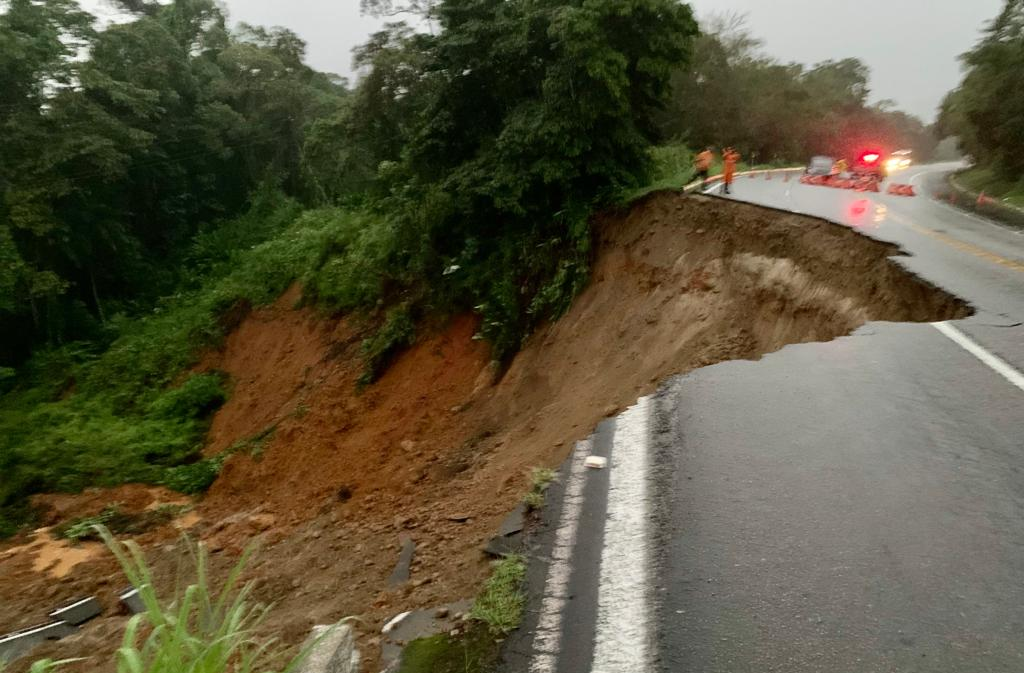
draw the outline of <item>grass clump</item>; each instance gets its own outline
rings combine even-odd
[[[526,570],[526,561],[522,555],[510,555],[497,563],[480,596],[475,601],[470,613],[472,618],[486,624],[491,634],[499,636],[507,635],[519,625],[525,604],[525,596],[523,586]]]
[[[530,511],[542,509],[545,501],[545,494],[551,482],[555,479],[556,475],[555,471],[547,468],[534,468],[531,474],[531,485],[530,489],[524,497],[524,501]]]

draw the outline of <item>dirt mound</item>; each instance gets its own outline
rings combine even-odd
[[[428,334],[399,357],[379,382],[358,394],[358,330],[346,320],[321,321],[309,310],[293,310],[295,290],[274,306],[248,315],[208,366],[228,371],[235,383],[232,398],[215,417],[208,446],[213,452],[249,439],[196,509],[199,522],[192,530],[217,550],[225,567],[245,544],[256,539],[263,545],[251,573],[260,600],[276,603],[268,627],[287,642],[299,642],[312,624],[360,614],[366,621],[370,652],[382,621],[399,611],[427,607],[474,595],[488,568],[479,548],[526,490],[531,467],[559,465],[574,441],[587,435],[599,420],[653,389],[664,377],[728,359],[755,358],[791,343],[833,339],[870,320],[943,320],[967,315],[967,307],[910,275],[888,258],[898,251],[834,224],[719,200],[660,192],[625,213],[602,216],[592,282],[563,319],[537,332],[500,378],[483,343],[474,339],[477,320],[465,315]],[[0,558],[0,631],[21,624],[8,610],[8,598],[43,589],[18,554]],[[389,591],[386,580],[398,556],[399,534],[410,535],[418,545],[410,583]],[[77,591],[91,590],[110,577],[109,559],[81,563],[66,579]],[[178,557],[164,549],[171,531],[142,536],[162,571],[169,574]],[[71,642],[52,647],[59,656],[75,656],[82,649]],[[97,670],[96,660],[79,668]]]

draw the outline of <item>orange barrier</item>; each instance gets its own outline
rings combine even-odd
[[[912,197],[916,195],[913,185],[905,184],[891,183],[886,192],[891,195]]]

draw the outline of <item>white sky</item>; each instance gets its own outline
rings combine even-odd
[[[932,122],[943,95],[958,84],[961,76],[957,57],[976,43],[981,27],[998,13],[1004,0],[690,0],[699,17],[712,12],[736,11],[748,14],[751,31],[765,41],[765,51],[780,60],[813,63],[831,58],[858,57],[872,68],[872,99],[892,98],[901,108]],[[351,76],[351,50],[381,26],[381,22],[359,15],[359,0],[226,0],[225,4],[232,22],[242,21],[265,26],[281,25],[291,28],[308,42],[308,62],[315,68]],[[83,0],[83,5],[92,11],[105,0]]]

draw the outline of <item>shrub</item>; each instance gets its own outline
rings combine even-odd
[[[387,314],[383,324],[372,336],[363,341],[361,348],[364,360],[364,371],[360,379],[361,384],[366,385],[377,379],[396,352],[412,343],[415,335],[415,326],[406,306],[398,306],[390,310]]]

